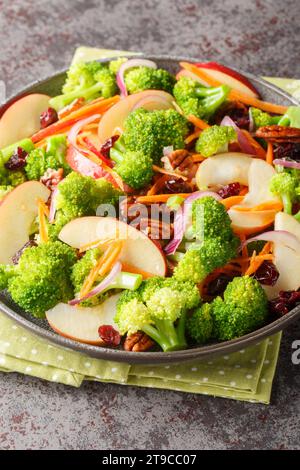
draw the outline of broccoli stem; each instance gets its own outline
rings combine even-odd
[[[178,321],[177,330],[177,334],[179,342],[182,348],[186,347],[187,343],[185,335],[186,325],[186,321],[187,315],[185,310],[181,315]]]
[[[81,98],[88,100],[95,97],[99,93],[102,91],[103,85],[100,81],[94,85],[86,89],[81,90],[77,90],[72,92],[54,97],[49,100],[49,105],[57,111],[58,111],[66,106],[76,99]]]
[[[148,325],[143,327],[143,331],[149,336],[156,342],[160,345],[164,352],[172,351],[184,348],[186,345],[186,341],[184,333],[185,327],[185,314],[180,318],[177,328],[174,326],[174,322],[170,320],[156,320],[155,326]]]
[[[300,209],[294,216],[294,217],[300,224]]]
[[[167,337],[160,331],[157,330],[154,326],[150,325],[145,325],[141,330],[145,333],[157,343],[161,347],[164,352],[171,350],[170,347],[171,347]]]
[[[115,148],[111,148],[110,151],[110,156],[111,160],[115,161],[117,163],[121,163],[123,161],[124,157],[122,153],[117,149]]]
[[[118,275],[112,283],[108,286],[106,290],[113,289],[126,289],[134,291],[135,290],[139,288],[143,280],[142,275],[138,274],[135,274],[127,272],[122,272],[118,274]]]
[[[287,194],[281,194],[281,196],[284,208],[284,212],[288,214],[292,214],[292,204],[291,197]]]
[[[290,122],[290,120],[288,116],[284,115],[277,121],[277,123],[279,126],[283,126],[285,127],[289,126]]]

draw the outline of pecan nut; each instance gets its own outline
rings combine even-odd
[[[287,127],[275,125],[265,126],[257,129],[255,136],[259,138],[262,138],[273,143],[300,143],[300,128]]]
[[[154,343],[145,333],[141,332],[138,332],[131,335],[127,336],[125,341],[124,344],[124,348],[126,351],[141,352],[146,351],[153,347]]]

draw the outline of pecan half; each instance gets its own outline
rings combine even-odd
[[[45,185],[51,190],[54,190],[55,188],[58,184],[63,178],[63,169],[61,168],[57,170],[52,170],[54,169],[49,168],[41,178],[40,181]]]
[[[272,126],[267,126],[257,129],[256,133],[256,137],[265,139],[265,140],[276,143],[284,143],[288,142],[295,143],[300,143],[300,128],[287,127],[275,125],[270,125]]]
[[[145,333],[141,332],[138,332],[131,335],[127,336],[125,341],[124,344],[124,348],[126,351],[141,352],[146,351],[153,347],[154,343]]]
[[[164,163],[164,168],[169,171],[170,170],[174,171],[181,175],[187,176],[188,178],[192,178],[197,170],[197,166],[194,162],[191,154],[188,150],[184,149],[173,150],[169,155],[162,158],[162,162]]]

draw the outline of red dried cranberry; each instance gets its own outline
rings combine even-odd
[[[262,284],[272,286],[276,283],[279,276],[279,273],[274,264],[270,261],[264,261],[258,269],[253,277]]]
[[[105,157],[108,158],[110,157],[109,152],[110,154],[110,150],[113,146],[115,142],[119,139],[119,135],[113,135],[113,136],[106,140],[100,149],[100,153]]]
[[[24,246],[19,250],[18,250],[12,258],[12,261],[14,265],[17,265],[22,255],[25,250],[25,249],[37,246],[36,242],[33,240],[28,240],[30,241],[26,242]]]
[[[162,192],[167,193],[175,194],[182,193],[188,193],[192,192],[192,189],[190,185],[185,182],[182,178],[174,178],[167,180],[164,184],[164,188]]]
[[[298,143],[281,143],[279,144],[275,144],[274,149],[274,157],[280,159],[285,158],[289,158],[293,160],[300,161],[300,144]]]
[[[271,312],[277,316],[282,316],[286,314],[294,308],[300,303],[300,290],[296,291],[280,291],[278,297],[274,299],[269,302],[269,308]]]
[[[28,154],[23,148],[19,147],[18,146],[16,150],[14,153],[10,158],[5,164],[5,168],[9,170],[17,170],[24,167],[26,164],[26,159],[28,155]]]
[[[217,278],[210,282],[207,287],[207,293],[209,296],[213,296],[222,295],[224,292],[228,284],[232,279],[232,276],[230,276],[226,274],[220,274]]]
[[[58,115],[55,109],[49,107],[46,111],[42,112],[40,116],[40,125],[42,129],[43,129],[56,122],[57,120],[58,122]]]
[[[238,195],[241,189],[240,183],[236,182],[223,186],[217,193],[223,198],[225,198]]]
[[[120,344],[121,340],[120,334],[110,325],[103,325],[99,327],[98,332],[101,339],[109,346],[117,346]]]

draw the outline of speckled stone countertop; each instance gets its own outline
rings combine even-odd
[[[44,77],[66,66],[69,62],[76,46],[83,45],[143,51],[156,54],[171,53],[216,60],[262,75],[293,77],[300,78],[299,59],[300,39],[299,22],[300,6],[296,0],[255,0],[209,0],[79,0],[0,0],[0,79],[5,80],[9,94],[39,77]],[[288,449],[300,449],[300,365],[291,365],[292,341],[300,338],[299,322],[285,332],[270,406],[241,403],[223,399],[172,392],[88,383],[77,389],[14,374],[0,374],[0,449]]]

